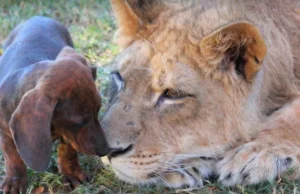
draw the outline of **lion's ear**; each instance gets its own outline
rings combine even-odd
[[[243,76],[247,81],[251,82],[254,76],[260,69],[264,58],[267,52],[266,45],[262,36],[258,29],[254,25],[244,22],[240,22],[242,23],[237,23],[226,26],[214,32],[206,37],[202,39],[200,46],[201,52],[204,58],[212,68],[226,70],[230,71],[234,69],[237,73]]]
[[[152,23],[164,7],[162,1],[158,0],[110,0],[112,8],[115,14],[116,20],[119,28],[117,34],[117,43],[121,46],[126,47],[135,40],[139,38],[139,31],[146,28],[147,25]]]

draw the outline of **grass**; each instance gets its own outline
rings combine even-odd
[[[105,66],[119,51],[118,47],[112,43],[112,38],[116,28],[109,5],[108,0],[66,0],[62,1],[50,0],[0,0],[0,24],[1,28],[0,41],[2,44],[4,39],[17,24],[35,15],[39,15],[48,16],[56,19],[66,25],[70,31],[74,41],[76,49],[87,57],[93,65],[98,66],[98,77],[96,81],[98,87],[102,94],[104,105],[106,102],[106,93],[109,68]],[[203,189],[188,190],[179,190],[169,189],[159,185],[140,186],[136,186],[125,183],[117,179],[109,168],[104,168],[99,158],[91,156],[80,155],[80,161],[86,172],[94,176],[92,181],[81,185],[80,187],[73,191],[68,190],[62,183],[61,176],[56,171],[57,160],[55,148],[53,151],[52,163],[48,172],[38,173],[28,169],[29,184],[28,185],[28,193],[32,193],[34,189],[43,187],[48,189],[48,193],[77,193],[81,194],[86,193],[105,193],[109,194],[122,193],[141,193],[158,194],[162,193],[166,194],[177,193],[214,193],[218,194],[225,193],[240,193],[245,194],[268,193],[300,193],[297,189],[300,187],[300,181],[294,181],[282,180],[272,183],[263,183],[258,185],[245,187],[239,186],[231,188],[221,186],[216,183],[208,183]],[[4,163],[3,156],[0,152],[0,183],[4,176]],[[2,51],[0,48],[0,56]],[[101,112],[105,111],[102,108]]]

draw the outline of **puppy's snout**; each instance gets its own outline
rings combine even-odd
[[[110,151],[109,147],[107,145],[106,149],[101,149],[101,150],[97,152],[97,155],[100,157],[102,157],[108,154]]]
[[[127,147],[125,148],[111,148],[108,154],[108,156],[109,160],[114,157],[117,157],[125,154],[129,152],[133,149],[133,145],[132,144]]]
[[[104,136],[102,140],[101,138],[101,145],[100,145],[96,154],[101,157],[106,155],[110,153],[110,149],[108,144]]]

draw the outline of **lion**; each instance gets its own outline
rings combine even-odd
[[[297,179],[300,175],[300,35],[300,2],[296,0],[267,0],[263,1],[253,0],[245,1],[227,0],[110,0],[118,26],[116,41],[123,49],[112,62],[115,69],[110,76],[110,104],[102,120],[102,125],[112,151],[108,158],[117,176],[126,182],[139,184],[162,183],[170,187],[201,187],[206,179],[216,175],[219,182],[226,186],[254,184],[281,176]]]

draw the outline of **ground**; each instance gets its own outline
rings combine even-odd
[[[109,62],[119,51],[118,47],[112,43],[113,36],[116,28],[113,18],[108,0],[66,0],[62,1],[50,0],[0,0],[0,44],[3,44],[4,39],[17,24],[35,15],[41,15],[54,18],[66,25],[70,31],[75,44],[76,49],[87,57],[93,65],[98,67],[98,72],[97,85],[103,97],[103,101],[104,105],[100,114],[105,110],[107,82],[109,71]],[[180,190],[169,189],[159,185],[135,186],[118,181],[109,167],[103,168],[100,158],[82,155],[80,158],[81,163],[85,170],[93,177],[91,181],[82,185],[70,193],[77,193],[81,194],[86,193],[90,194],[97,193],[106,193],[110,194],[121,193],[149,193],[153,194],[190,193],[241,193],[245,194],[266,193],[300,193],[300,181],[291,181],[279,179],[272,183],[264,183],[254,186],[243,187],[239,186],[233,188],[223,187],[217,183],[212,183],[208,182],[204,188],[191,190],[192,189]],[[48,193],[68,193],[68,187],[62,184],[61,176],[57,172],[56,163],[56,152],[53,148],[52,164],[48,171],[43,173],[38,173],[28,169],[29,182],[28,187],[28,193],[32,193],[34,189],[38,190],[43,188],[48,189]],[[4,176],[4,164],[3,157],[0,151],[0,183]],[[0,57],[2,52],[0,47]]]

